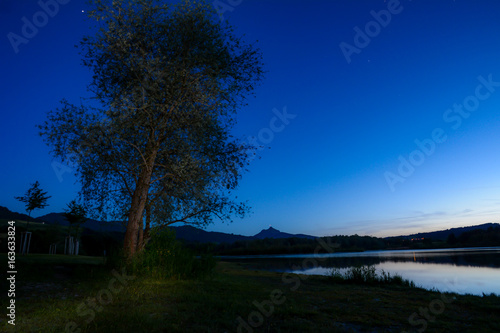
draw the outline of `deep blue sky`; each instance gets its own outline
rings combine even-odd
[[[348,1],[245,0],[223,14],[248,41],[258,40],[268,73],[256,96],[240,114],[236,134],[243,137],[257,136],[258,143],[271,147],[261,152],[261,159],[253,161],[238,190],[239,197],[249,200],[254,214],[231,224],[214,224],[207,229],[252,236],[270,225],[282,231],[317,235],[352,234],[386,236],[500,221],[500,35],[500,1],[430,1]],[[9,0],[0,2],[2,112],[0,118],[1,161],[0,166],[0,205],[24,213],[24,206],[12,197],[22,195],[36,179],[52,196],[46,209],[34,212],[35,216],[62,210],[76,195],[75,178],[66,172],[60,179],[53,169],[53,161],[35,126],[44,120],[46,112],[56,107],[63,97],[76,104],[85,95],[91,74],[80,65],[80,57],[74,45],[89,31],[89,22],[85,17],[83,1],[73,0],[59,7],[58,11],[15,51],[8,37],[11,32],[21,36],[24,16],[31,22],[41,9],[37,1]],[[358,36],[358,49],[347,60],[340,45],[355,47],[355,35],[369,27],[369,42]],[[374,23],[372,12],[386,11],[389,5],[393,13],[383,26]],[[286,125],[273,118],[285,110],[289,115]],[[417,165],[410,169],[405,163],[410,160]],[[426,144],[420,149],[415,140]]]

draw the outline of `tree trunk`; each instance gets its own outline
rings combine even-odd
[[[148,204],[146,207],[146,223],[144,233],[144,246],[147,244],[150,238],[150,231],[151,213],[151,206],[149,201]]]
[[[31,211],[28,211],[29,214],[28,213],[29,219],[27,220],[26,231],[27,232],[29,232],[29,225],[31,216],[30,215],[31,215]]]
[[[141,252],[142,251],[144,246],[143,245],[143,237],[144,229],[142,224],[142,220],[141,219],[140,226],[138,232],[138,237],[137,252]],[[147,207],[146,205],[146,209],[147,211]]]
[[[149,157],[147,163],[139,176],[132,199],[131,208],[129,214],[128,222],[124,240],[124,251],[128,259],[130,259],[136,254],[138,247],[138,241],[139,225],[142,229],[142,219],[144,210],[147,200],[152,172],[157,151],[154,151]]]
[[[151,207],[150,203],[149,198],[148,199],[145,206],[145,216],[146,214],[145,223],[145,228],[140,228],[139,233],[138,252],[142,251],[145,247],[149,240],[149,235],[151,216]]]
[[[128,222],[124,242],[124,250],[126,255],[128,259],[132,258],[135,254],[137,249],[138,233],[140,222],[141,222],[147,194],[149,189],[149,177],[145,175],[141,175],[133,195],[130,213],[129,214]]]

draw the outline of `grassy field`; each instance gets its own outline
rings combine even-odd
[[[9,325],[4,315],[0,322],[0,332],[371,332],[500,332],[500,298],[493,296],[483,297],[446,294],[399,286],[374,286],[334,282],[326,277],[311,277],[251,270],[242,264],[219,262],[212,277],[201,280],[160,280],[129,276],[125,271],[113,271],[101,265],[102,258],[29,255],[24,257],[18,256],[18,272],[16,290],[16,326]],[[2,308],[6,309],[6,299],[2,297]],[[7,285],[1,285],[7,291]]]

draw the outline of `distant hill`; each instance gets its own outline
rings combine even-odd
[[[265,229],[260,232],[252,237],[250,238],[256,239],[275,238],[273,239],[290,238],[303,238],[314,239],[318,237],[308,235],[300,234],[291,234],[282,232],[274,228],[270,227],[267,229]]]
[[[296,237],[297,238],[303,238],[314,239],[318,237],[307,235],[285,233],[271,227],[260,232],[253,236],[246,236],[230,234],[219,232],[209,232],[190,226],[181,226],[177,227],[170,227],[176,231],[177,238],[193,242],[208,243],[206,242],[221,243],[233,243],[237,241],[244,241],[249,240],[271,238],[275,239],[290,238]]]
[[[89,219],[81,225],[84,227],[98,232],[125,232],[125,226],[120,222],[103,222],[91,219]],[[67,226],[69,223],[64,216],[63,213],[50,213],[39,217],[34,220],[40,222],[44,222],[47,224],[51,224]]]
[[[281,232],[271,227],[269,229],[263,230],[254,236],[247,236],[231,234],[220,232],[213,232],[207,231],[188,225],[171,227],[169,228],[175,230],[177,238],[191,242],[210,243],[232,243],[238,241],[269,238],[290,238],[292,237],[313,239],[317,237],[313,236],[299,234],[297,235]],[[83,227],[96,231],[117,232],[125,232],[125,225],[119,222],[102,222],[90,219],[83,224]],[[62,213],[51,213],[34,219],[39,222],[44,222],[48,224],[69,225],[69,224]]]
[[[500,226],[500,223],[486,223],[480,225],[463,227],[453,228],[450,229],[431,232],[420,233],[403,236],[395,236],[397,237],[401,237],[409,239],[414,238],[431,238],[437,240],[447,240],[448,236],[452,233],[458,238],[462,233],[478,229],[486,230],[491,227],[495,227]],[[396,238],[394,237],[386,237],[389,238]]]
[[[35,221],[35,218],[31,217],[28,216],[28,215],[10,211],[7,207],[0,206],[0,219],[16,220],[31,221]]]
[[[170,228],[176,231],[177,238],[192,242],[209,243],[207,242],[218,243],[233,243],[237,241],[241,241],[270,238],[274,239],[297,238],[314,239],[318,237],[302,234],[293,234],[282,232],[274,228],[270,227],[261,231],[253,236],[247,236],[231,234],[220,232],[211,232],[187,225]],[[452,232],[457,237],[465,232],[477,229],[481,229],[485,230],[491,227],[500,226],[500,223],[488,223],[480,225],[456,228],[431,232],[420,233],[403,236],[389,237],[385,239],[396,238],[403,238],[407,239],[416,238],[429,238],[445,241]],[[48,224],[69,225],[68,221],[64,217],[63,213],[52,213],[36,218],[29,218],[27,215],[13,212],[5,207],[0,206],[0,219],[21,220],[27,220],[39,222],[44,222]],[[82,226],[97,232],[114,232],[123,233],[126,229],[125,225],[121,222],[105,222],[89,219]]]
[[[176,233],[177,238],[185,240],[191,242],[196,242],[205,243],[209,242],[218,243],[232,243],[237,241],[248,240],[252,239],[252,237],[230,234],[219,232],[209,232],[192,226],[184,225],[186,226],[171,227]]]

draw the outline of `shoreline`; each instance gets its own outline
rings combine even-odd
[[[99,299],[116,275],[102,266],[76,264],[73,271],[66,271],[67,278],[54,280],[54,275],[42,275],[35,277],[20,276],[19,296],[17,301],[16,328],[9,328],[4,321],[0,321],[0,330],[8,332],[25,331],[62,332],[68,323],[73,322],[84,332],[248,332],[416,332],[425,328],[430,332],[491,332],[500,331],[500,298],[493,296],[482,297],[439,292],[393,285],[373,285],[353,283],[338,283],[326,277],[269,272],[250,269],[241,263],[219,262],[212,277],[199,280],[154,279],[139,277],[132,280],[110,299]],[[94,318],[87,323],[91,316],[82,316],[81,305],[91,306],[94,301]],[[31,267],[21,267],[21,272],[29,273],[28,268],[36,272],[42,264],[30,264]],[[38,285],[39,289],[25,289],[34,284]],[[57,263],[59,267],[69,265]],[[53,285],[43,287],[43,283]]]

